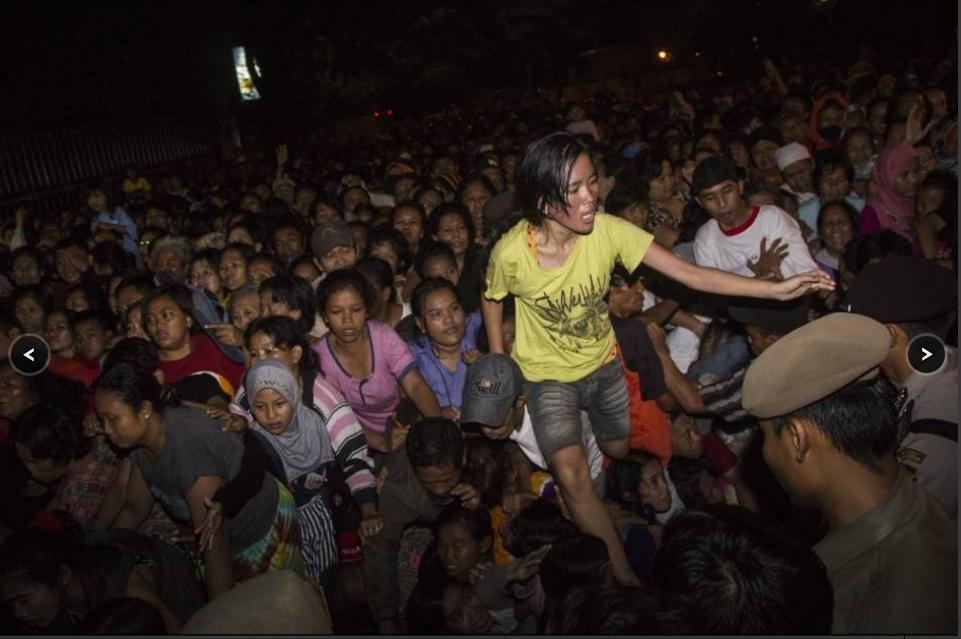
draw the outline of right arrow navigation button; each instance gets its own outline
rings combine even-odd
[[[916,372],[922,375],[930,375],[939,372],[945,364],[947,355],[944,343],[935,334],[922,334],[915,337],[909,342],[907,350],[907,358],[910,365]]]

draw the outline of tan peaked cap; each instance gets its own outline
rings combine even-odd
[[[848,313],[833,313],[799,328],[778,340],[761,354],[751,365],[746,373],[742,389],[742,407],[757,418],[769,418],[784,415],[822,399],[859,379],[873,377],[890,350],[890,334],[884,325],[866,316]]]

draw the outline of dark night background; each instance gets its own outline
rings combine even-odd
[[[467,102],[481,108],[491,99],[516,109],[551,113],[562,93],[585,95],[615,84],[639,94],[761,78],[763,57],[788,65],[806,64],[809,77],[827,77],[831,65],[853,63],[861,46],[869,44],[881,68],[905,70],[912,60],[939,60],[957,55],[957,5],[955,0],[540,0],[436,0],[313,2],[198,0],[192,2],[62,3],[40,0],[4,8],[5,37],[0,38],[0,89],[0,212],[10,212],[25,201],[35,210],[57,210],[77,204],[78,187],[121,172],[128,163],[154,172],[188,159],[212,158],[229,145],[262,154],[283,142],[320,148],[385,131],[409,115],[436,113]],[[242,103],[233,66],[232,47],[244,46],[263,76],[253,78],[263,99]],[[661,48],[671,53],[667,62],[656,59]]]
[[[256,83],[264,98],[257,106],[269,118],[307,123],[360,114],[386,104],[399,114],[438,110],[490,88],[517,91],[577,80],[576,55],[586,50],[631,43],[672,50],[672,65],[724,69],[729,73],[757,72],[759,57],[806,59],[816,64],[849,59],[860,44],[871,43],[883,59],[928,52],[939,55],[956,50],[957,4],[952,0],[722,0],[655,1],[651,0],[504,0],[435,2],[430,0],[322,2],[229,2],[225,0],[165,3],[56,3],[43,0],[5,9],[7,34],[2,41],[6,90],[2,116],[3,126],[20,130],[111,119],[125,121],[160,116],[201,121],[237,112],[239,102],[230,54],[231,46],[242,45],[257,59],[264,76]]]

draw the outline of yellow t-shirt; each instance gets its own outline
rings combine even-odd
[[[609,288],[610,275],[618,261],[631,272],[639,265],[653,240],[653,236],[625,220],[606,214],[597,214],[592,233],[578,237],[574,248],[561,268],[544,268],[539,265],[528,244],[529,221],[520,221],[498,241],[492,252],[486,276],[486,297],[500,301],[510,293],[516,297],[516,338],[512,355],[529,381],[554,380],[568,383],[584,378],[604,364],[614,349],[615,338],[604,298]]]
[[[134,191],[139,191],[148,192],[151,190],[151,186],[144,176],[139,176],[137,180],[133,181],[128,178],[125,178],[122,185],[122,188],[125,193],[130,193]]]

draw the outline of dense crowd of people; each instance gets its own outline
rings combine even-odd
[[[85,190],[84,206],[53,217],[34,215],[27,204],[0,225],[0,627],[25,633],[296,633],[811,634],[840,633],[952,634],[957,632],[957,139],[956,60],[926,61],[883,69],[867,50],[843,69],[765,64],[762,78],[638,96],[602,93],[544,116],[490,103],[402,121],[374,140],[331,146],[314,135],[247,158],[228,151],[214,169],[146,176],[133,167]],[[26,333],[44,336],[52,355],[44,373],[25,377],[7,360],[11,342]],[[906,354],[912,338],[932,332],[947,343],[944,366],[929,375],[913,370]]]

